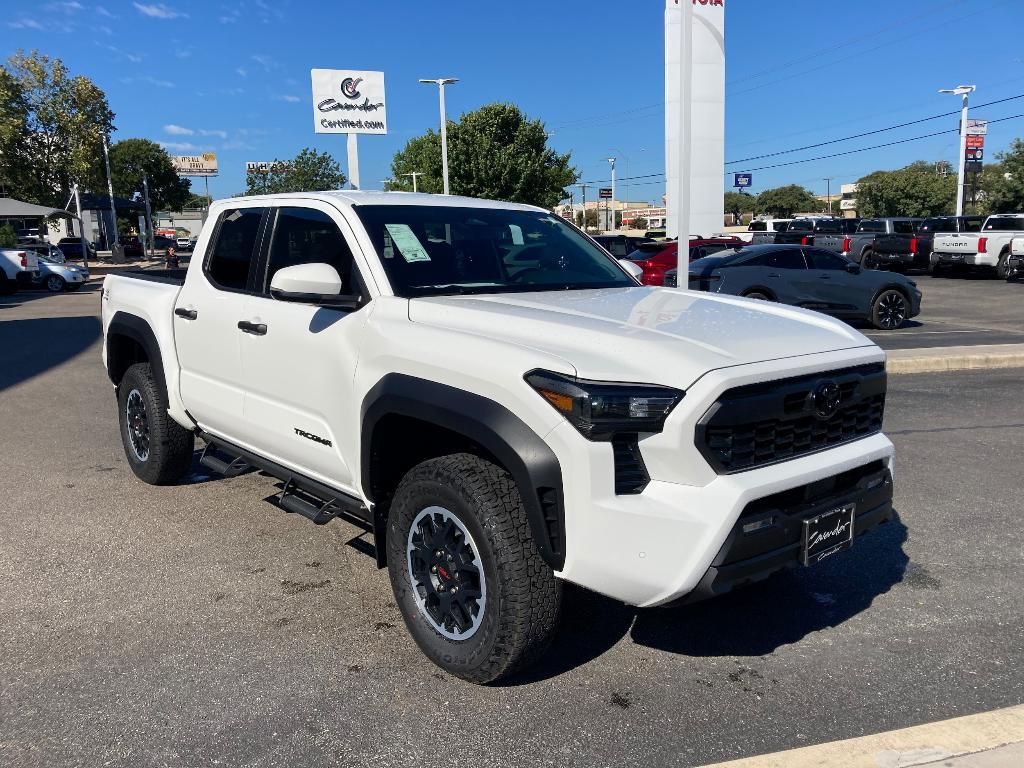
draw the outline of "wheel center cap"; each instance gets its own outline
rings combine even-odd
[[[446,582],[452,581],[452,575],[444,566],[438,565],[437,570],[438,575]]]

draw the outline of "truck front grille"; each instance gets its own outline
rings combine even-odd
[[[884,365],[876,364],[734,388],[724,393],[702,418],[697,428],[696,445],[717,473],[725,474],[748,470],[788,460],[868,436],[881,430],[885,405],[886,379]]]

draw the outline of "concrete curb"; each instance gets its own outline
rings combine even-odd
[[[1000,369],[1024,367],[1024,344],[999,344],[891,350],[887,351],[887,371],[891,374],[911,374],[976,369]]]

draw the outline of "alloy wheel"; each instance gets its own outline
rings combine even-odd
[[[421,613],[436,631],[450,640],[465,640],[476,633],[483,621],[486,604],[486,583],[478,547],[464,524],[448,510],[437,506],[431,506],[421,511],[412,522],[407,539],[407,559],[413,597]]]
[[[907,314],[906,301],[902,295],[895,291],[889,291],[880,298],[878,308],[878,317],[881,325],[887,329],[895,329],[900,327],[906,319]]]
[[[145,402],[139,390],[133,389],[129,394],[126,400],[126,427],[128,432],[129,442],[133,452],[138,460],[144,462],[148,460],[150,453],[150,433]]]

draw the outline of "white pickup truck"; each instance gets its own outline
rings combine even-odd
[[[199,463],[230,476],[254,467],[282,480],[276,505],[322,524],[339,516],[372,532],[378,566],[388,567],[398,607],[412,635],[430,660],[455,675],[477,682],[491,682],[521,669],[542,654],[556,626],[564,580],[641,607],[701,599],[840,552],[891,515],[893,446],[881,431],[886,389],[884,353],[856,329],[814,312],[755,300],[639,285],[630,270],[557,215],[529,206],[447,196],[346,191],[227,199],[213,204],[187,272],[121,272],[106,277],[102,293],[103,359],[115,392],[125,454],[136,475],[147,483],[173,483],[191,470],[194,437],[206,443]]]
[[[1024,235],[1024,214],[999,214],[990,216],[985,220],[980,233],[962,233],[939,235],[935,236],[931,259],[933,271],[954,266],[978,266],[992,268],[997,277],[1007,278],[1010,271],[1011,241],[1016,237]]]
[[[0,295],[10,295],[22,287],[29,287],[39,274],[38,259],[36,254],[32,249],[6,248],[0,248]]]

